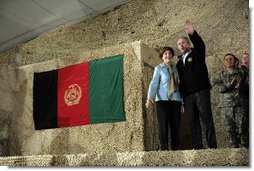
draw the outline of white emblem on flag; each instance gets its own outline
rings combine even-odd
[[[65,92],[64,98],[65,102],[67,105],[68,106],[72,106],[78,104],[79,104],[79,102],[82,96],[82,92],[81,87],[77,84],[72,84],[72,86],[71,84]]]

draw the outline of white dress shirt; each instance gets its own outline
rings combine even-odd
[[[186,57],[193,51],[190,50],[188,51],[184,54],[182,55],[183,63],[185,64]]]

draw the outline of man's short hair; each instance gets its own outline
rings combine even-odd
[[[185,36],[178,38],[180,39],[184,39],[188,42],[187,43],[191,44],[191,42],[189,38],[187,37],[183,37]]]

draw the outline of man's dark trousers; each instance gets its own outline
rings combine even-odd
[[[217,148],[215,129],[214,127],[212,114],[210,98],[210,90],[206,89],[205,90],[201,90],[197,92],[193,93],[186,97],[185,98],[185,108],[186,114],[188,117],[188,119],[192,134],[192,144],[194,149],[201,149],[203,148],[202,139],[202,133],[199,118],[201,118],[203,128],[204,128],[207,143],[210,149],[211,148]]]

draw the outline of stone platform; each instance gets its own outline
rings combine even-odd
[[[192,150],[170,151],[150,151],[134,152],[108,153],[103,153],[91,154],[93,153],[81,154],[57,155],[46,155],[26,156],[22,156],[0,157],[0,166],[242,166],[249,167],[249,150],[245,149],[206,149],[204,150]]]

